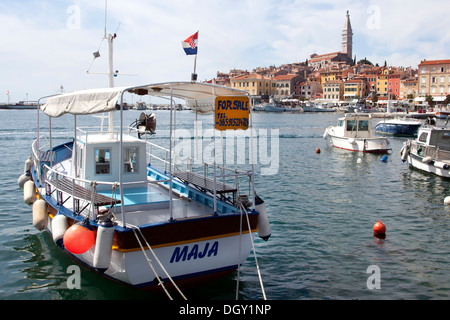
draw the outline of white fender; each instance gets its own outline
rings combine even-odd
[[[407,160],[407,156],[408,156],[410,151],[410,147],[409,146],[405,144],[402,149],[400,153],[401,157],[401,158],[403,162]]]
[[[18,186],[22,189],[24,188],[24,184],[28,181],[31,180],[31,176],[27,174],[22,174],[18,179]]]
[[[258,196],[256,194],[255,201],[255,210],[259,212],[258,220],[257,224],[258,232],[259,237],[266,241],[268,240],[271,235],[271,229],[265,204],[263,200]]]
[[[431,162],[432,160],[433,159],[429,156],[426,157],[425,157],[422,159],[422,163],[427,163],[427,164]]]
[[[31,205],[35,202],[36,198],[36,194],[34,181],[30,180],[24,183],[23,192],[24,201],[26,204]]]
[[[34,202],[33,207],[33,223],[34,227],[40,231],[44,230],[47,227],[48,223],[48,219],[46,203],[44,200],[40,199]]]
[[[32,164],[33,166],[33,162],[31,156],[25,161],[24,170],[24,174],[31,170]]]
[[[445,170],[449,169],[449,165],[446,163],[438,161],[435,161],[434,164],[435,167],[440,168]]]
[[[53,219],[51,223],[52,231],[52,236],[54,241],[58,246],[62,247],[63,243],[63,238],[66,231],[69,227],[69,224],[66,216],[62,214],[58,213]]]
[[[328,130],[330,129],[326,128],[324,133],[323,138],[326,139],[328,138]]]
[[[97,233],[95,249],[93,261],[93,266],[99,271],[103,272],[109,268],[111,260],[112,249],[114,233],[114,224],[110,220],[106,220],[100,224],[97,230]]]

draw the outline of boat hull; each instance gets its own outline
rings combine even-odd
[[[421,125],[420,123],[410,124],[403,124],[385,123],[381,122],[376,125],[375,130],[376,133],[383,134],[399,136],[408,136],[412,137],[417,135],[418,130]]]
[[[424,157],[413,153],[409,153],[407,157],[407,161],[410,167],[417,170],[427,173],[436,175],[446,179],[450,179],[450,173],[449,168],[445,168],[434,165],[437,163],[434,161],[429,161],[424,162]]]
[[[329,134],[329,138],[332,146],[336,148],[354,152],[356,152],[382,154],[388,153],[390,149],[386,138],[368,138],[364,139],[360,138],[354,138],[340,137]]]
[[[172,287],[168,274],[180,288],[187,288],[197,286],[221,278],[235,271],[247,258],[251,251],[251,239],[256,231],[258,212],[253,212],[249,217],[251,232],[246,226],[245,222],[240,232],[241,216],[237,214],[218,216],[211,216],[164,223],[140,227],[140,231],[127,228],[115,227],[114,240],[112,250],[110,267],[106,270],[97,270],[93,265],[95,249],[95,243],[87,252],[80,254],[74,254],[65,249],[63,245],[58,247],[80,265],[117,282],[140,289],[159,292],[162,290],[158,283],[155,272],[162,281]],[[48,232],[52,235],[52,218],[58,213],[58,209],[48,204]],[[70,225],[77,223],[76,219],[68,218]],[[92,220],[92,227],[96,233],[97,227]],[[142,244],[136,238],[137,233]],[[150,262],[155,271],[150,268]],[[246,218],[242,217],[244,223]]]

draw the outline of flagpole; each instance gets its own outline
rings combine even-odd
[[[193,73],[191,77],[191,81],[194,82],[198,81],[197,80],[196,67],[197,56],[197,52],[195,55],[194,62],[194,69]],[[198,37],[199,31],[197,31],[197,49],[198,47]]]

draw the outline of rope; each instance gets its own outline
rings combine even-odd
[[[187,299],[176,284],[175,283],[162,264],[159,260],[151,247],[144,236],[142,232],[138,226],[131,225],[129,225],[133,227],[133,231],[146,258],[155,274],[156,278],[158,279],[159,283],[163,288],[166,293],[172,301],[171,297],[165,288],[160,278],[159,277],[151,264],[151,260],[148,257],[143,246],[142,245],[137,234],[136,233],[135,229],[137,229],[141,235],[145,242],[148,248],[163,271],[167,277],[173,285],[177,290],[184,300],[188,300]]]
[[[174,300],[173,299],[165,287],[153,266],[151,262],[151,261],[147,255],[143,246],[134,228],[133,227],[133,231],[144,255],[150,267],[155,275],[156,279],[158,279],[159,285],[161,285],[161,286],[170,300]]]
[[[244,207],[242,203],[240,203],[241,212],[243,209],[245,212],[248,228],[251,242],[255,260],[255,263],[257,268],[257,272],[264,300],[267,300],[263,284],[260,270],[257,258],[257,256],[254,244],[253,238],[251,234],[251,229],[248,214],[247,210],[244,210]]]

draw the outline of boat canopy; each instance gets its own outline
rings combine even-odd
[[[159,97],[164,97],[185,99],[187,107],[198,113],[214,113],[215,97],[220,96],[248,96],[248,92],[227,87],[203,83],[185,82],[166,82],[168,83],[150,84],[141,86],[127,87],[120,87],[97,89],[85,90],[53,96],[46,98],[46,103],[39,108],[50,117],[59,117],[65,114],[84,115],[115,111],[120,109],[121,99],[122,95],[127,92],[139,95],[147,95]]]

